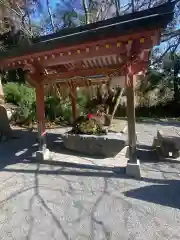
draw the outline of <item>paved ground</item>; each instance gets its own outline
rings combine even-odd
[[[35,135],[32,134],[28,136],[21,132],[23,139],[16,140],[0,145],[0,163],[1,167],[0,178],[1,182],[0,189],[0,238],[4,240],[47,240],[55,239],[68,240],[83,240],[87,239],[92,240],[155,240],[171,240],[180,239],[180,164],[168,163],[141,163],[144,178],[140,181],[126,178],[125,175],[114,174],[106,168],[99,171],[89,169],[75,166],[68,167],[64,164],[51,164],[41,165],[27,161],[36,149],[35,145],[29,148],[34,142]],[[152,139],[160,125],[150,125],[138,124],[137,129],[139,141],[147,144],[151,143]],[[175,126],[160,126],[166,131],[179,131],[179,127]]]

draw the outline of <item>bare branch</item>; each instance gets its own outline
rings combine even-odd
[[[83,8],[85,15],[86,20],[86,24],[89,24],[90,22],[89,15],[89,11],[86,0],[82,0]]]
[[[135,5],[134,0],[131,0],[132,12],[136,11],[135,10]]]
[[[162,35],[163,39],[162,40],[163,42],[175,37],[179,36],[180,34],[180,29],[176,29],[178,30],[175,30],[171,32],[167,33],[163,33],[163,37]]]

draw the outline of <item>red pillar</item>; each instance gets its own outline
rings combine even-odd
[[[71,89],[71,97],[72,109],[72,113],[73,119],[75,122],[77,115],[77,110],[76,106],[77,96],[76,88],[74,85]]]
[[[134,89],[134,78],[132,66],[130,63],[127,67],[126,78],[126,90],[127,104],[127,108],[128,126],[128,133],[129,151],[129,162],[131,163],[135,163],[137,162],[136,151],[136,140],[135,121],[135,99],[134,94],[135,96]]]
[[[45,121],[45,112],[44,95],[44,86],[42,84],[38,84],[40,85],[36,86],[36,112],[37,116],[38,130],[39,146],[39,150],[41,151],[44,151],[46,148],[46,138]]]

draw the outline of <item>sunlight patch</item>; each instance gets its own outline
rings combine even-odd
[[[27,147],[26,149],[24,149],[16,153],[15,152],[15,156],[19,156],[23,154],[28,151]]]

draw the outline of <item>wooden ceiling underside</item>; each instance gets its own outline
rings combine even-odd
[[[61,79],[55,82],[59,85],[63,87],[88,87],[98,85],[107,84],[107,82],[111,79],[107,77],[100,77],[100,76],[96,78],[79,77],[75,77],[71,79]],[[52,83],[51,81],[50,85]]]

